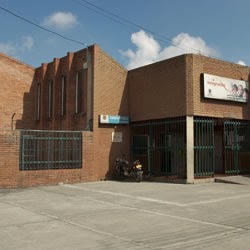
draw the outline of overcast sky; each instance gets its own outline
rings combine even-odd
[[[250,4],[249,0],[151,0],[49,0],[38,1],[30,0],[0,0],[0,6],[45,28],[71,39],[78,41],[79,43],[68,41],[53,34],[40,29],[0,9],[0,27],[1,31],[0,42],[0,51],[38,68],[42,62],[50,62],[55,57],[64,57],[69,51],[74,52],[94,43],[98,45],[122,65],[130,69],[141,66],[185,53],[198,53],[228,61],[245,65],[250,65],[249,49],[250,39],[249,29],[250,25],[249,16]]]

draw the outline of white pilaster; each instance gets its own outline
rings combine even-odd
[[[186,146],[187,154],[187,183],[194,183],[194,121],[193,116],[187,116],[186,119],[186,134],[187,148]]]

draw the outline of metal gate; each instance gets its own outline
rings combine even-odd
[[[214,175],[214,120],[210,118],[205,118],[195,117],[194,120],[194,173],[195,177],[199,178],[206,177],[213,177]]]
[[[225,121],[224,124],[224,155],[225,173],[228,174],[239,174],[239,152],[238,135],[237,137],[238,132],[239,122],[235,121]]]
[[[139,159],[142,163],[144,172],[156,175],[180,178],[186,178],[186,118],[184,117],[176,118],[170,118],[162,120],[157,120],[149,121],[141,123],[135,123],[131,125],[132,129],[132,153],[133,159]]]
[[[34,170],[57,169],[65,169],[82,168],[82,132],[68,131],[44,131],[24,130],[21,131],[20,144],[20,153],[19,170]]]
[[[228,174],[239,174],[240,172],[244,172],[243,165],[244,158],[243,160],[243,158],[244,154],[249,152],[249,138],[250,140],[249,133],[250,129],[249,128],[249,122],[245,121],[235,120],[229,120],[224,122],[224,157],[225,173]]]

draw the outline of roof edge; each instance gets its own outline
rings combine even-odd
[[[0,52],[0,57],[3,57],[18,64],[24,65],[30,68],[31,69],[35,70],[35,67],[32,66],[22,61],[8,55],[4,53]]]

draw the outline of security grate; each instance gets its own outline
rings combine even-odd
[[[194,174],[196,178],[207,177],[213,177],[214,175],[214,120],[211,118],[195,117],[194,120]]]
[[[237,174],[246,172],[249,173],[249,165],[250,137],[250,125],[249,121],[235,120],[228,120],[224,122],[224,151],[225,173],[228,174]]]
[[[67,169],[82,168],[82,133],[73,131],[42,131],[26,130],[22,130],[20,140],[20,159],[19,166],[20,170],[34,170],[57,169]]]
[[[178,117],[176,118],[170,118],[159,120],[153,120],[142,122],[132,124],[132,151],[133,159],[139,159],[142,163],[144,172],[156,175],[178,178],[186,178],[186,117]]]

